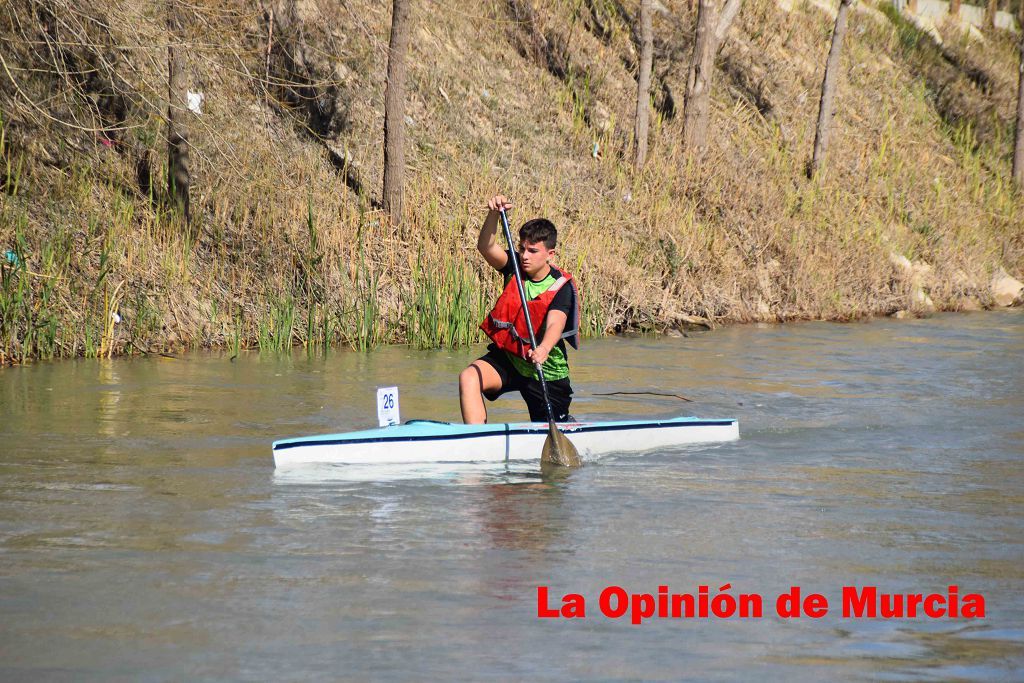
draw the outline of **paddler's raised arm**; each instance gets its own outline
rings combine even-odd
[[[499,245],[497,237],[499,230],[499,212],[503,208],[507,211],[513,205],[502,195],[496,195],[488,200],[488,214],[482,226],[478,239],[478,250],[489,264],[497,270],[501,270],[506,266],[508,259],[505,249]]]

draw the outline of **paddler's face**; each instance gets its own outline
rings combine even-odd
[[[548,249],[542,240],[539,242],[520,242],[519,257],[524,274],[531,279],[542,272],[555,253],[555,249]]]

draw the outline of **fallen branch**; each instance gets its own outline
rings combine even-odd
[[[646,395],[666,397],[673,397],[688,402],[693,402],[693,399],[688,398],[677,394],[660,392],[638,391],[617,391],[613,392],[604,392],[594,393],[591,395],[598,396],[631,395]]]

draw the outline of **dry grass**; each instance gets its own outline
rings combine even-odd
[[[516,218],[547,214],[561,227],[562,263],[582,280],[588,333],[681,326],[702,318],[710,322],[818,318],[845,320],[912,308],[911,283],[889,263],[892,251],[933,266],[923,284],[939,309],[986,301],[990,273],[1002,266],[1019,276],[1024,270],[1024,215],[1008,179],[1014,42],[1002,33],[979,45],[948,39],[944,54],[876,11],[852,16],[827,172],[811,183],[804,176],[831,21],[814,7],[785,12],[769,0],[749,0],[723,52],[713,115],[714,147],[699,165],[682,153],[680,121],[664,100],[681,102],[691,23],[684,1],[667,3],[674,18],[657,16],[657,115],[647,167],[637,176],[628,168],[631,102],[635,92],[630,32],[613,2],[564,0],[538,10],[538,25],[569,66],[562,76],[518,51],[505,2],[418,2],[410,72],[407,218],[404,231],[393,230],[372,203],[380,185],[383,82],[389,16],[377,3],[304,2],[290,15],[278,3],[270,70],[266,70],[268,19],[242,3],[190,2],[186,34],[193,87],[207,94],[202,116],[192,119],[194,232],[191,237],[163,207],[162,123],[165,31],[159,4],[91,0],[77,7],[104,20],[90,29],[89,40],[105,47],[68,47],[68,53],[102,75],[105,63],[123,80],[89,85],[55,72],[42,45],[39,10],[57,0],[14,0],[0,22],[0,33],[18,46],[5,58],[22,91],[0,77],[3,126],[0,246],[18,253],[0,282],[0,361],[211,346],[276,348],[337,343],[363,349],[382,342],[456,346],[481,339],[475,327],[499,285],[473,249],[486,197],[499,189],[517,200]],[[148,149],[154,158],[154,193],[140,191],[137,162]],[[81,123],[83,130],[55,123],[27,105],[25,94],[53,118]],[[103,95],[124,95],[127,113],[120,118]],[[978,87],[978,71],[995,86]]]

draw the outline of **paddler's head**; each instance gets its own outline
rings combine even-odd
[[[542,217],[525,222],[519,231],[519,256],[524,276],[530,279],[535,280],[545,275],[548,267],[555,254],[557,241],[557,230],[552,222]]]

